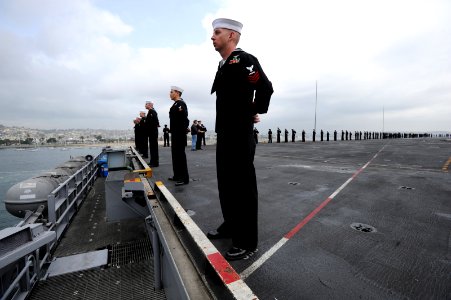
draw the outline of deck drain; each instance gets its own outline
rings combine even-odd
[[[360,223],[353,223],[349,226],[354,229],[358,231],[364,232],[366,233],[374,232],[378,231],[372,226],[366,224]]]
[[[301,183],[297,182],[290,182],[287,184],[294,185],[298,185]]]
[[[401,186],[398,188],[403,189],[412,190],[416,188],[405,186]]]

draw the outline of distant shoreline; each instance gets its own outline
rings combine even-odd
[[[84,144],[69,144],[65,145],[61,144],[57,144],[53,145],[54,144],[36,145],[11,145],[7,146],[3,145],[0,146],[0,149],[21,149],[42,148],[65,148],[86,147],[105,147],[109,146],[120,147],[124,147],[134,146],[134,142],[122,142],[120,143],[104,143],[88,144],[82,143]]]

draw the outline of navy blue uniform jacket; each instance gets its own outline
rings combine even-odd
[[[253,129],[253,116],[258,113],[262,114],[267,112],[273,90],[272,84],[263,71],[257,58],[237,47],[227,59],[221,68],[219,65],[211,91],[211,93],[216,92],[216,118],[215,131],[218,133],[228,133],[228,131],[236,131],[236,128],[244,129],[247,133],[252,133]],[[230,126],[230,122],[233,122],[233,126]]]

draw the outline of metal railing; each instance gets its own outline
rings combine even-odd
[[[58,241],[67,228],[72,218],[81,204],[90,188],[93,186],[98,173],[98,164],[97,164],[100,154],[82,168],[81,168],[63,183],[49,194],[47,203],[48,215],[48,220],[50,224],[49,229],[56,231],[57,237]]]
[[[50,246],[56,239],[56,234],[52,231],[47,231],[42,224],[29,224],[22,227],[12,227],[2,230],[0,241],[0,263],[1,299],[25,299],[26,296],[40,277],[42,268],[48,261],[50,253]]]
[[[48,265],[51,254],[79,208],[96,179],[99,167],[98,162],[101,153],[82,167],[48,195],[47,208],[47,219],[37,219],[39,215],[44,211],[44,207],[39,207],[32,218],[29,217],[20,222],[14,227],[6,228],[0,232],[0,280],[1,286],[0,295],[1,299],[25,299],[37,281],[44,275],[41,271],[46,263]],[[31,222],[43,222],[34,224]]]

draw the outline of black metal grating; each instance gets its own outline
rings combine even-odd
[[[146,260],[151,260],[153,255],[152,251],[152,247],[149,239],[142,239],[142,240],[131,242],[130,243],[113,245],[110,258],[111,258],[110,265],[113,267],[121,266]]]
[[[86,300],[90,299],[103,300],[125,299],[129,300],[152,299],[167,299],[163,290],[156,291],[154,288],[153,263],[151,259],[138,262],[129,264],[105,269],[97,269],[63,275],[50,278],[45,281],[40,281],[37,286],[33,291],[29,299],[36,300],[62,300],[69,299]]]
[[[118,222],[106,222],[106,207],[104,189],[104,179],[99,178],[85,200],[69,228],[61,240],[56,250],[54,255],[58,257],[93,251],[100,249],[104,249],[111,245],[116,245],[144,239],[148,237],[145,227],[145,222],[143,218],[129,219]]]
[[[130,219],[112,223],[106,222],[104,190],[104,180],[101,178],[96,181],[94,186],[78,212],[76,217],[58,245],[54,255],[59,257],[101,249],[109,249],[109,264],[104,268],[93,269],[52,277],[38,282],[28,299],[56,300],[74,299],[81,300],[96,299],[100,300],[121,299],[127,300],[142,299],[166,299],[164,290],[154,291],[154,275],[151,243],[146,232],[144,219]]]

